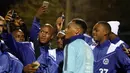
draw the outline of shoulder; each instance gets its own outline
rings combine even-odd
[[[72,45],[79,45],[77,46],[82,45],[87,43],[83,40],[81,39],[77,39],[71,43],[69,44]]]
[[[115,44],[111,43],[110,44],[110,45],[108,49],[107,54],[114,52],[118,49],[119,49]]]
[[[80,39],[76,39],[76,40],[69,44],[69,48],[71,48],[79,50],[83,50],[92,49],[90,47],[84,40]],[[81,48],[83,49],[78,49]]]

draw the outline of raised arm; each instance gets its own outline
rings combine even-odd
[[[30,40],[33,41],[37,39],[39,31],[40,31],[40,16],[46,11],[46,7],[41,6],[38,10],[34,18],[30,32]]]

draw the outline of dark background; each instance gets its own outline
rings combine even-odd
[[[80,17],[86,20],[89,24],[90,30],[94,24],[98,21],[103,20],[103,21],[116,20],[120,21],[119,34],[120,38],[126,42],[126,43],[130,45],[130,27],[129,29],[130,21],[129,23],[130,17],[129,19],[130,13],[130,0],[70,0],[70,4],[71,12],[70,19],[74,17]],[[42,2],[42,0],[4,0],[0,0],[0,15],[5,16],[5,15],[9,9],[14,8],[18,11],[23,19],[25,19],[25,23],[29,25],[26,26],[30,27],[31,25],[32,20],[35,13],[38,8]],[[48,20],[52,20],[51,23],[55,24],[54,23],[56,19],[56,11],[58,15],[58,11],[59,9],[59,13],[66,10],[66,1],[68,0],[46,0],[49,1],[51,3],[49,15],[45,15],[45,17],[48,17],[48,19]],[[30,12],[30,16],[29,17],[29,13],[25,11],[29,11]],[[47,21],[43,18],[45,22],[50,22],[50,21]],[[26,9],[30,9],[30,11],[28,10],[24,10]],[[32,10],[31,12],[31,8],[32,6]],[[54,9],[57,8],[56,10]],[[51,15],[51,18],[49,18],[50,17]],[[39,3],[37,2],[39,1]],[[19,6],[20,5],[22,6]],[[25,15],[26,14],[28,15]]]

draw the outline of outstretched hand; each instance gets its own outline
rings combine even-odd
[[[58,17],[58,19],[56,21],[56,26],[58,31],[62,30],[63,26],[64,20],[62,17]]]
[[[12,21],[13,20],[12,15],[12,10],[9,10],[6,15],[5,18],[6,21]]]
[[[35,16],[38,18],[40,18],[41,15],[46,12],[47,8],[45,6],[41,6],[38,10]]]

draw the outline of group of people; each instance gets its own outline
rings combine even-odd
[[[27,28],[23,21],[17,13],[14,13],[14,10],[10,10],[4,18],[1,15],[0,20],[0,38],[1,36],[0,45],[0,73],[130,73],[130,60],[129,56],[130,53],[129,46],[123,41],[118,37],[117,31],[115,32],[116,28],[112,26],[120,23],[118,21],[114,22],[110,21],[108,22],[104,21],[100,21],[96,23],[92,29],[92,37],[87,34],[86,35],[87,28],[87,24],[83,19],[77,18],[72,19],[67,25],[67,27],[63,30],[62,26],[63,28],[64,19],[62,16],[57,18],[56,23],[56,28],[50,24],[46,24],[42,26],[40,24],[40,16],[44,14],[45,13],[47,8],[43,6],[41,6],[34,17],[30,31],[31,32],[27,32]],[[51,41],[56,37],[57,39],[57,48],[52,48],[51,45]]]

